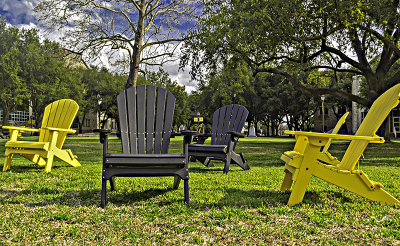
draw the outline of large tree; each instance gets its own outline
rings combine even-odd
[[[81,82],[84,87],[84,92],[83,101],[81,106],[82,110],[82,115],[80,125],[80,129],[88,111],[95,111],[99,117],[100,127],[104,129],[106,121],[110,118],[112,118],[118,121],[118,112],[116,98],[119,93],[123,90],[126,77],[110,73],[106,68],[99,69],[95,67],[92,67],[82,72],[83,74]]]
[[[309,95],[305,95],[291,87],[285,79],[277,75],[262,73],[252,77],[252,72],[243,61],[235,59],[231,59],[224,63],[219,73],[209,75],[207,80],[200,82],[199,87],[199,93],[195,94],[196,98],[196,105],[193,105],[195,110],[202,113],[209,120],[211,120],[212,114],[216,109],[225,105],[234,103],[243,105],[250,111],[247,119],[249,127],[252,123],[257,127],[259,122],[267,126],[267,130],[272,129],[272,132],[267,131],[267,134],[277,135],[278,126],[287,118],[290,129],[305,129],[309,127],[310,118],[316,109],[312,99]],[[294,98],[297,103],[293,103]]]
[[[191,61],[194,74],[201,74],[205,71],[218,69],[223,60],[230,59],[232,55],[242,58],[251,68],[254,74],[265,72],[273,73],[285,76],[292,85],[304,93],[315,94],[330,94],[353,101],[368,107],[378,95],[400,80],[399,60],[400,56],[399,41],[400,34],[399,27],[400,17],[398,0],[312,0],[308,1],[298,0],[264,0],[252,1],[233,0],[227,1],[211,0],[204,2],[205,6],[203,15],[192,40],[185,44],[186,61]],[[330,84],[317,85],[309,84],[309,75],[316,70],[330,70],[337,74],[342,72],[362,76],[365,82],[367,92],[365,96],[354,95],[337,87],[334,80],[330,80]]]
[[[183,39],[183,33],[194,23],[191,18],[197,9],[195,1],[179,0],[141,0],[137,1],[131,0],[44,0],[38,4],[35,10],[39,15],[39,19],[47,23],[51,29],[58,28],[66,32],[66,44],[71,49],[79,52],[90,50],[92,56],[98,56],[100,51],[110,51],[111,58],[119,62],[127,62],[129,73],[126,85],[128,87],[136,85],[138,74],[141,69],[140,64],[153,65],[161,65],[176,58],[174,52]],[[125,51],[123,56],[115,50]]]
[[[58,43],[47,40],[40,41],[39,35],[37,29],[21,30],[22,37],[21,40],[21,57],[19,61],[22,68],[19,74],[20,78],[24,80],[30,94],[29,99],[32,110],[37,123],[41,122],[41,114],[43,113],[45,106],[54,101],[65,98],[70,98],[76,100],[79,104],[82,98],[83,89],[80,81],[81,74],[74,69],[67,67],[64,57],[65,51]]]
[[[18,28],[7,26],[4,18],[0,17],[0,103],[3,115],[2,125],[6,125],[10,114],[15,108],[24,104],[29,96],[26,83],[24,81],[19,75],[22,70],[20,60],[23,56],[21,50],[21,34]]]

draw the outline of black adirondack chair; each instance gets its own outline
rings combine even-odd
[[[104,208],[106,203],[106,184],[109,179],[111,190],[115,190],[115,184],[114,177],[136,177],[159,176],[175,176],[174,180],[173,189],[177,189],[182,178],[184,181],[184,190],[185,202],[189,203],[189,189],[188,182],[189,178],[188,167],[188,144],[192,135],[185,135],[184,142],[183,154],[168,154],[170,139],[172,136],[172,125],[175,103],[175,97],[168,91],[162,88],[149,85],[140,85],[125,90],[118,95],[117,99],[122,147],[122,153],[108,153],[108,139],[107,134],[111,131],[102,129],[95,129],[94,132],[100,132],[100,140],[103,144],[103,161],[102,180],[101,207]]]
[[[245,136],[239,132],[242,130],[248,114],[248,110],[243,106],[236,104],[232,104],[220,108],[214,112],[213,116],[212,133],[208,134],[199,135],[196,143],[189,144],[188,148],[189,150],[189,156],[191,156],[191,161],[198,160],[208,167],[213,167],[212,160],[220,160],[225,162],[223,172],[228,173],[231,162],[238,165],[243,169],[246,170],[250,169],[245,158],[244,158],[242,153],[235,153],[234,150],[238,140],[241,137]],[[205,145],[204,141],[211,136],[211,145]]]

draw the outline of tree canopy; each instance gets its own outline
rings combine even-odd
[[[400,80],[399,60],[400,56],[399,41],[400,34],[399,29],[400,14],[398,10],[400,6],[398,0],[372,0],[368,1],[358,0],[313,0],[309,1],[295,0],[282,1],[278,0],[266,0],[250,1],[233,0],[227,1],[211,0],[204,2],[203,14],[199,21],[198,28],[192,33],[194,38],[186,42],[184,63],[191,61],[193,75],[198,76],[207,71],[218,71],[224,61],[234,56],[239,58],[246,62],[254,74],[265,72],[282,75],[296,88],[307,94],[329,94],[357,102],[365,106],[369,106],[377,96]],[[337,87],[335,79],[327,80],[328,84],[321,83],[313,84],[309,79],[314,71],[332,71],[334,76],[345,73],[363,77],[367,90],[367,96],[354,95]]]
[[[7,123],[10,113],[18,108],[26,110],[29,103],[32,108],[35,119],[40,122],[40,117],[46,105],[51,102],[63,98],[72,98],[79,102],[82,90],[80,83],[80,74],[75,72],[67,67],[64,60],[64,50],[57,43],[46,40],[40,41],[37,29],[19,30],[18,28],[6,25],[5,19],[0,17],[0,104],[3,111],[3,126]]]

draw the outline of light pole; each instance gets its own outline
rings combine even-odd
[[[321,95],[322,105],[322,132],[325,132],[324,129],[325,131],[324,126],[324,120],[325,122],[324,117],[324,104],[325,96],[323,95]]]

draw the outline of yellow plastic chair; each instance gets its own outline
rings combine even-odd
[[[54,156],[75,167],[80,166],[80,164],[76,158],[69,149],[61,149],[68,133],[75,133],[75,130],[70,129],[70,128],[79,108],[78,104],[74,101],[70,99],[62,99],[49,104],[45,109],[41,129],[36,129],[21,127],[3,126],[3,129],[8,129],[10,132],[10,140],[6,143],[5,158],[3,169],[4,172],[10,169],[13,154],[16,153],[41,166],[45,166],[45,171],[50,173]],[[18,141],[18,136],[21,131],[39,132],[40,133],[38,142]]]
[[[383,143],[384,139],[375,134],[379,127],[393,108],[397,106],[399,102],[400,92],[400,84],[397,84],[376,99],[355,135],[347,135],[331,134],[307,132],[285,131],[285,133],[295,135],[297,140],[293,151],[288,151],[283,154],[281,159],[285,161],[285,176],[281,188],[281,192],[293,188],[287,205],[294,206],[302,201],[311,176],[314,176],[371,200],[386,204],[395,204],[400,202],[384,190],[382,184],[371,180],[368,177],[362,170],[353,170],[360,158],[368,143]],[[351,141],[341,161],[334,157],[327,152],[320,151],[321,147],[326,145],[330,139],[334,139],[351,140]]]
[[[319,155],[318,159],[323,161],[324,162],[334,163],[338,164],[339,162],[336,157],[333,157],[328,151],[329,148],[332,142],[332,138],[329,138],[328,142],[324,145],[322,152]],[[281,157],[281,159],[287,163],[289,163],[291,159],[295,159],[301,157],[300,153],[296,151],[286,151]],[[343,124],[344,124],[349,112],[346,112],[338,121],[337,123],[330,134],[334,134],[338,133],[338,132]],[[308,140],[303,140],[305,141],[300,141],[298,144],[300,145],[301,143],[302,147],[298,146],[298,148],[304,149],[307,144],[308,144]],[[298,135],[295,135],[296,139],[297,139]]]

